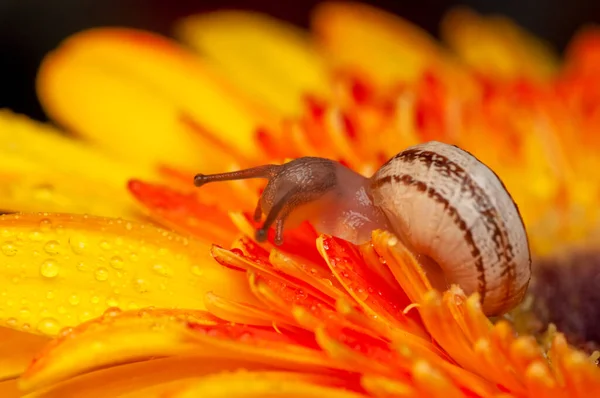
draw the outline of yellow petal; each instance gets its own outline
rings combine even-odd
[[[211,258],[206,244],[171,233],[151,225],[113,219],[75,215],[45,214],[25,214],[0,216],[0,259],[0,285],[2,289],[2,315],[0,319],[7,326],[55,336],[61,328],[71,326],[100,315],[109,307],[128,309],[151,306],[204,309],[203,298],[208,290],[225,297],[234,297],[249,303],[255,303],[243,274],[221,267]]]
[[[253,138],[254,129],[261,124],[261,117],[252,106],[237,95],[199,60],[167,39],[147,32],[124,29],[102,28],[79,33],[69,38],[57,49],[48,55],[41,66],[38,77],[38,93],[43,106],[53,119],[119,157],[144,164],[166,163],[185,168],[216,165],[233,152],[223,154],[218,145],[211,144],[211,140],[231,142],[232,147],[249,156],[256,150]],[[200,140],[196,123],[209,131],[210,139]]]
[[[89,398],[124,397],[130,398],[137,397],[159,397],[183,381],[187,382],[191,377],[198,377],[206,374],[237,369],[241,367],[248,370],[264,368],[266,367],[240,360],[232,361],[227,359],[209,358],[202,356],[185,355],[163,358],[117,366],[99,370],[76,377],[70,378],[65,381],[27,395],[27,398],[60,398],[78,396]]]
[[[115,188],[105,183],[73,174],[49,171],[32,163],[28,164],[4,155],[0,160],[0,209],[11,212],[38,212],[43,211],[64,213],[89,214],[100,216],[109,216],[142,221],[145,217],[132,197],[128,196],[126,188]]]
[[[187,326],[188,322],[215,324],[215,318],[202,311],[140,310],[123,313],[109,311],[102,317],[81,325],[64,333],[57,339],[51,342],[31,364],[19,380],[20,387],[25,391],[41,388],[69,378],[108,366],[160,357],[186,354],[198,346]]]
[[[316,38],[334,68],[357,68],[381,84],[395,83],[399,80],[413,80],[440,57],[440,51],[434,40],[425,31],[403,19],[370,6],[358,3],[330,2],[319,5],[315,10],[313,21],[313,27],[316,33]]]
[[[0,327],[0,381],[15,378],[21,374],[27,366],[33,357],[49,340],[49,338],[15,330],[8,328]],[[5,397],[1,393],[0,396]]]
[[[322,95],[327,95],[328,91],[327,75],[322,61],[310,43],[308,35],[292,26],[262,14],[236,11],[221,11],[187,17],[179,25],[177,31],[180,37],[205,55],[227,74],[239,87],[261,99],[266,105],[286,114],[299,114],[303,108],[302,96],[308,93]]]
[[[158,176],[149,169],[133,165],[125,161],[121,161],[102,153],[96,148],[83,141],[68,136],[63,132],[49,125],[32,120],[25,116],[6,110],[0,109],[0,159],[9,156],[31,162],[39,167],[38,172],[46,170],[63,172],[103,182],[114,187],[124,188],[133,174],[138,178],[157,178]]]
[[[524,76],[537,80],[551,77],[556,70],[558,64],[556,56],[547,44],[536,38],[505,17],[494,16],[485,18],[466,8],[459,7],[454,9],[445,16],[441,25],[442,36],[469,66],[483,73],[498,77],[507,77]]]
[[[271,397],[280,397],[284,396],[290,398],[310,397],[319,398],[323,397],[334,398],[358,398],[367,396],[355,392],[319,384],[328,382],[327,378],[321,375],[299,374],[284,372],[254,372],[241,371],[223,373],[207,376],[190,382],[165,396],[170,398],[214,397],[244,397],[248,398]]]
[[[42,211],[84,213],[118,216],[135,219],[140,217],[137,204],[130,197],[126,188],[127,181],[134,175],[145,175],[149,178],[153,178],[155,174],[146,169],[115,160],[80,141],[66,136],[61,132],[48,125],[33,121],[24,116],[0,109],[0,209],[7,211]]]

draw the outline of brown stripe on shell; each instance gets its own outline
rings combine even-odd
[[[515,256],[513,247],[507,235],[506,227],[499,217],[498,213],[485,192],[470,176],[463,168],[445,156],[435,152],[421,149],[408,149],[396,155],[388,163],[397,158],[408,163],[416,161],[421,162],[427,167],[435,167],[436,171],[442,176],[456,180],[461,185],[461,192],[469,194],[478,208],[478,212],[483,216],[484,224],[494,243],[496,256],[503,267],[501,274],[513,279],[516,275],[516,265],[514,261]],[[374,186],[380,186],[392,181],[389,175],[374,182]],[[471,242],[465,232],[465,239],[474,252],[481,253],[470,236]],[[484,273],[483,261],[479,258],[475,265],[480,276]],[[444,207],[448,212],[457,210],[449,205],[448,201],[440,195]],[[485,292],[485,277],[483,276],[484,283],[480,285],[481,302],[483,303]],[[512,288],[511,284],[504,284],[506,299],[510,296]],[[393,176],[393,178],[403,182],[404,175]],[[460,218],[454,222],[464,231],[461,227],[460,222]]]
[[[404,175],[389,175],[373,182],[372,188],[380,187],[393,181],[409,186],[415,186],[420,192],[424,192],[431,198],[442,205],[444,209],[454,222],[457,227],[464,233],[464,238],[471,249],[471,255],[476,258],[475,265],[478,275],[478,291],[481,297],[481,302],[484,302],[486,294],[486,281],[483,261],[481,257],[481,253],[475,242],[471,232],[467,227],[466,222],[461,217],[456,208],[450,204],[450,202],[434,188],[427,185],[425,182],[416,180],[410,175],[402,174]]]

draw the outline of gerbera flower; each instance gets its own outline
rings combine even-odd
[[[600,60],[599,33],[592,29],[579,34],[562,64],[546,47],[506,20],[481,17],[463,9],[448,14],[442,28],[449,52],[408,22],[360,4],[332,3],[316,8],[310,35],[260,14],[227,11],[187,18],[178,27],[180,38],[201,54],[151,33],[127,29],[102,28],[75,34],[45,58],[38,75],[38,93],[47,112],[70,136],[5,110],[0,114],[2,141],[1,209],[11,213],[0,218],[2,351],[0,371],[2,396],[29,394],[40,397],[93,396],[303,396],[359,397],[370,396],[580,396],[600,393],[600,371],[588,355],[571,347],[560,329],[541,342],[509,318],[491,321],[482,314],[477,294],[467,297],[457,285],[443,292],[434,290],[415,259],[390,232],[373,231],[372,241],[359,247],[336,237],[321,235],[308,223],[285,232],[283,246],[255,243],[252,213],[262,187],[259,181],[239,181],[194,188],[191,183],[195,172],[225,171],[311,155],[336,159],[369,176],[381,163],[410,144],[434,139],[458,145],[474,153],[500,175],[521,209],[536,259],[552,259],[593,237],[598,219],[595,203],[599,186],[594,129],[598,127],[600,86],[595,73]]]

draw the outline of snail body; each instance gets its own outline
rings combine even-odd
[[[471,154],[455,146],[433,141],[407,148],[390,159],[369,179],[332,160],[313,157],[299,158],[282,165],[266,165],[230,173],[195,176],[197,187],[209,182],[250,178],[267,178],[268,182],[256,208],[254,219],[259,222],[263,214],[267,214],[263,226],[255,232],[257,241],[265,241],[267,229],[274,225],[276,234],[275,243],[282,244],[284,224],[290,228],[305,220],[310,221],[319,232],[329,234],[359,244],[369,241],[372,230],[379,229],[391,231],[413,252],[425,270],[434,287],[444,289],[451,284],[458,284],[468,295],[478,291],[483,312],[490,316],[501,315],[516,306],[524,297],[531,275],[531,258],[525,227],[516,205],[501,181],[495,173]]]

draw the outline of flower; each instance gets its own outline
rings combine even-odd
[[[388,232],[374,230],[372,242],[358,246],[314,230],[308,223],[287,232],[282,247],[254,243],[251,212],[261,189],[260,181],[240,181],[194,190],[191,183],[194,173],[229,170],[306,155],[334,158],[367,175],[403,147],[433,138],[465,147],[497,171],[522,210],[535,256],[551,257],[595,237],[597,182],[594,129],[598,124],[600,87],[593,71],[600,60],[599,33],[591,28],[576,37],[562,65],[546,47],[503,18],[483,18],[461,8],[449,13],[441,29],[453,55],[411,24],[367,6],[351,3],[326,3],[315,10],[312,36],[264,16],[245,12],[221,12],[187,18],[177,27],[182,40],[203,53],[201,57],[169,40],[144,31],[103,27],[73,35],[45,59],[38,74],[38,95],[51,118],[74,136],[61,136],[57,130],[4,110],[0,117],[2,140],[1,208],[13,213],[0,218],[2,295],[2,380],[17,379],[0,385],[6,394],[32,393],[38,396],[255,396],[273,395],[350,397],[379,396],[576,396],[600,392],[600,371],[586,354],[569,346],[564,334],[552,333],[547,347],[525,332],[518,335],[506,318],[493,323],[482,314],[477,295],[466,296],[457,285],[442,293],[433,289],[413,256]]]

